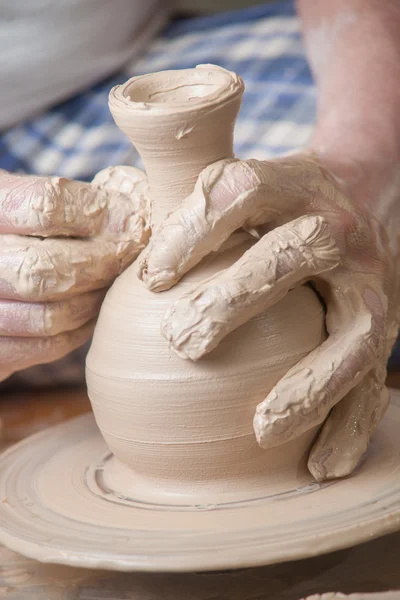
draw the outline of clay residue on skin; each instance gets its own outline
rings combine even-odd
[[[0,381],[5,379],[15,372],[37,364],[44,364],[61,358],[76,348],[80,347],[91,337],[96,322],[93,320],[72,331],[65,331],[58,334],[42,337],[40,335],[35,337],[18,337],[6,336],[1,339],[0,350]]]
[[[380,330],[368,309],[368,297],[374,298],[374,305],[379,307],[379,298],[370,287],[371,277],[365,276],[364,286],[359,282],[359,289],[349,292],[340,309],[346,316],[345,325],[330,333],[328,339],[288,372],[269,394],[267,399],[257,407],[254,422],[254,428],[258,442],[265,448],[269,448],[291,439],[307,429],[310,423],[322,423],[333,407],[363,380],[375,362],[374,346],[376,342],[374,338],[380,334]],[[332,471],[316,464],[316,459],[322,447],[322,442],[312,456],[310,464],[317,479],[321,479],[324,472],[326,478],[334,478],[342,475],[355,459],[355,447],[353,438],[347,437],[347,445],[342,447],[342,459]],[[376,398],[377,386],[370,395],[371,404],[363,397],[365,417],[371,419],[380,397]],[[335,446],[338,442],[337,436],[341,434],[337,427],[331,430],[335,437]],[[360,442],[366,444],[368,440],[360,428],[361,437]],[[332,315],[327,315],[328,332]],[[380,390],[385,382],[380,378]],[[388,403],[384,403],[381,408],[383,412]],[[350,378],[349,372],[356,374]],[[360,294],[359,290],[364,290],[364,294]],[[323,452],[327,452],[326,444]]]
[[[56,360],[86,342],[91,336],[105,291],[113,281],[134,259],[147,242],[150,235],[149,202],[147,196],[147,179],[143,173],[131,167],[114,167],[100,172],[92,184],[70,181],[59,177],[43,178],[0,173],[0,243],[2,250],[0,258],[0,380],[5,379],[13,372],[38,364]]]
[[[344,194],[340,195],[329,180],[321,184],[320,170],[312,160],[304,158],[301,162],[297,159],[288,159],[281,164],[263,163],[254,160],[242,161],[234,159],[221,161],[210,166],[202,172],[193,191],[185,200],[159,227],[140,259],[139,276],[151,291],[162,291],[174,285],[180,278],[210,252],[218,249],[229,236],[240,227],[251,230],[266,224],[279,225],[288,220],[295,211],[301,197],[305,201],[314,195],[323,193],[326,198],[326,209],[332,211],[330,207],[333,194],[347,212],[352,209]],[[345,247],[345,240],[338,237],[341,249]]]
[[[66,180],[52,179],[35,180],[27,197],[17,195],[18,187],[8,192],[6,204],[13,202],[14,225],[21,234],[28,228],[30,236],[10,234],[1,236],[2,252],[0,259],[0,298],[36,302],[57,301],[107,287],[120,272],[126,268],[145,245],[150,235],[150,211],[147,180],[142,172],[132,167],[115,167],[106,169],[98,174],[93,185]],[[18,220],[19,210],[14,211],[18,202],[25,221]],[[27,186],[25,179],[21,177],[21,186]]]
[[[0,283],[0,294],[3,299],[9,299],[39,302],[60,300],[90,291],[107,287],[112,281],[132,260],[137,253],[137,244],[133,241],[117,243],[100,239],[90,240],[47,238],[43,239],[9,234],[3,237],[0,261],[1,276]]]
[[[34,235],[42,237],[56,236],[101,237],[111,240],[123,240],[124,233],[138,244],[144,246],[149,236],[148,222],[149,221],[146,178],[139,170],[132,167],[114,167],[100,172],[91,184],[55,177],[51,178],[2,174],[0,181],[0,233]]]
[[[389,401],[389,391],[384,385],[386,377],[386,370],[383,364],[379,364],[364,377],[361,384],[362,388],[356,392],[361,396],[358,400],[353,389],[335,406],[329,418],[324,425],[311,451],[308,461],[308,468],[317,481],[321,481],[345,476],[358,466],[359,458],[364,455],[367,450],[369,440],[379,424],[388,407]]]
[[[180,357],[197,360],[217,346],[227,334],[281,300],[299,279],[307,280],[321,272],[324,272],[337,266],[340,260],[339,252],[322,217],[303,217],[291,222],[288,226],[275,229],[244,254],[234,265],[204,282],[195,291],[183,296],[169,308],[163,320],[162,332],[174,350]]]
[[[107,167],[99,172],[92,181],[92,185],[98,186],[101,191],[100,196],[105,192],[108,198],[108,206],[97,235],[106,240],[118,239],[118,241],[132,241],[137,244],[138,252],[144,248],[150,238],[151,206],[147,176],[140,170],[130,166]]]
[[[162,291],[177,283],[183,273],[188,271],[212,250],[218,250],[231,234],[241,226],[243,220],[241,212],[237,210],[239,203],[246,210],[248,217],[254,221],[258,212],[255,203],[259,203],[259,195],[251,203],[251,188],[257,188],[259,183],[250,169],[246,171],[246,165],[235,159],[218,161],[203,171],[197,181],[193,191],[177,210],[173,212],[166,223],[161,225],[140,260],[138,275],[151,291]],[[217,209],[215,194],[219,198],[221,193],[214,194],[221,176],[228,180],[231,174],[232,188],[235,184],[235,171],[242,170],[242,177],[248,178],[249,192],[238,197],[235,203],[227,203],[226,207],[222,207],[220,202]],[[195,253],[189,250],[196,247]],[[190,247],[186,240],[190,239]]]
[[[78,328],[86,322],[96,317],[105,295],[105,290],[96,290],[66,299],[53,302],[28,302],[9,300],[0,300],[0,335],[18,337],[38,337],[56,334]]]

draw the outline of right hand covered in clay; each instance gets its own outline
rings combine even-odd
[[[147,180],[143,173],[132,167],[117,167],[102,170],[90,184],[54,177],[17,176],[0,170],[0,382],[16,371],[36,364],[54,361],[84,343],[91,335],[105,292],[117,275],[131,263],[146,244],[149,236],[149,207],[147,197]]]
[[[309,469],[318,480],[347,475],[354,470],[366,449],[370,436],[380,421],[388,405],[388,393],[385,387],[386,363],[398,331],[398,282],[396,240],[369,209],[363,194],[353,195],[348,181],[334,174],[318,155],[308,153],[271,161],[221,161],[205,169],[199,177],[193,194],[165,220],[153,237],[141,260],[140,276],[151,291],[167,290],[205,256],[220,247],[234,231],[241,227],[263,235],[234,265],[205,282],[197,289],[178,300],[164,317],[163,332],[173,349],[182,357],[197,360],[217,346],[226,335],[279,300],[293,287],[311,280],[326,305],[327,340],[289,371],[277,384],[257,408],[254,423],[256,438],[264,449],[289,441],[319,423],[325,422],[309,458]]]

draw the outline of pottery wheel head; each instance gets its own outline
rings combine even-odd
[[[400,392],[392,392],[392,402],[387,414],[371,445],[368,458],[353,477],[322,486],[305,480],[300,486],[295,479],[285,483],[272,481],[262,497],[215,505],[179,505],[138,501],[135,496],[125,497],[105,485],[103,475],[110,459],[107,448],[91,415],[84,416],[31,437],[6,452],[0,459],[0,542],[17,552],[42,561],[94,568],[104,568],[125,571],[143,570],[160,571],[218,570],[253,566],[307,557],[349,546],[395,530],[400,526]]]

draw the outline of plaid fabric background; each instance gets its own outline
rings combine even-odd
[[[141,167],[139,157],[129,142],[114,124],[107,105],[110,88],[132,76],[160,70],[187,68],[203,63],[214,63],[239,73],[245,81],[246,90],[235,133],[235,150],[238,157],[264,159],[282,154],[304,145],[311,133],[315,116],[315,90],[302,45],[298,21],[291,0],[213,16],[181,20],[171,23],[163,33],[149,45],[142,57],[111,78],[45,113],[10,130],[0,137],[0,168],[15,172],[57,175],[89,181],[97,171],[111,164],[132,164]],[[10,379],[8,384],[24,381],[33,384],[64,382],[73,383],[83,379],[83,368],[85,348],[56,363],[30,369]]]

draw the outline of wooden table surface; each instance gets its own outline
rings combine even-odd
[[[374,592],[400,589],[400,532],[350,549],[311,559],[261,568],[215,574],[123,574],[46,565],[24,558],[0,546],[0,597],[9,600],[297,600],[308,595],[332,591],[353,592]],[[32,433],[90,410],[90,405],[84,389],[67,389],[8,394],[0,399],[0,417],[3,423],[0,445],[4,447],[21,439]],[[392,386],[400,387],[400,375],[391,375],[390,382]],[[394,596],[400,599],[400,593]]]

